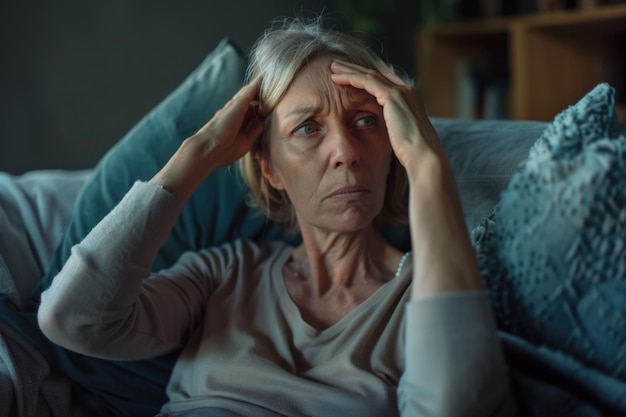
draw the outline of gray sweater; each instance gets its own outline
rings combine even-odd
[[[184,346],[167,388],[170,401],[162,407],[165,413],[213,407],[248,416],[507,416],[514,415],[506,368],[489,304],[482,292],[459,292],[410,302],[411,262],[404,262],[391,280],[336,324],[320,332],[305,322],[287,292],[281,271],[293,248],[281,243],[260,245],[243,240],[183,255],[172,268],[151,274],[151,262],[166,239],[182,207],[169,193],[155,185],[137,182],[117,207],[78,245],[73,248],[71,257],[42,298],[39,316],[45,334],[55,342],[73,350],[97,357],[126,360],[147,358]]]

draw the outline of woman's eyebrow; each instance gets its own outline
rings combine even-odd
[[[315,103],[311,104],[307,103],[295,107],[290,110],[283,116],[283,120],[315,114],[316,114],[322,111],[322,105]],[[360,95],[355,97],[349,97],[348,102],[348,108],[355,109],[366,107],[374,105],[378,106],[378,104],[373,96],[364,96]]]
[[[298,116],[314,114],[320,112],[322,106],[316,105],[304,105],[302,106],[296,107],[289,111],[284,117],[285,119],[294,117]]]

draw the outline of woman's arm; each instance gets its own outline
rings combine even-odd
[[[150,275],[151,265],[160,247],[164,244],[184,204],[204,179],[217,168],[231,164],[248,151],[261,131],[261,123],[255,116],[253,100],[259,90],[255,82],[245,87],[197,133],[186,140],[168,162],[149,183],[137,183],[114,209],[73,249],[70,257],[47,291],[43,292],[38,318],[41,329],[51,340],[69,349],[93,356],[121,359],[136,359],[154,356],[178,346],[197,316],[196,311],[208,295],[208,277],[194,277],[194,272],[179,268],[181,279],[168,279]]]
[[[406,307],[406,346],[405,369],[398,388],[398,406],[402,416],[508,417],[515,416],[515,403],[509,386],[508,373],[489,303],[485,294],[480,291],[458,291],[409,302]]]
[[[144,280],[159,281],[156,277],[149,278],[152,262],[157,252],[165,241],[180,212],[181,204],[169,193],[156,185],[145,183],[136,183],[117,206],[99,222],[81,242],[73,247],[69,258],[48,289],[42,293],[38,316],[39,325],[46,336],[63,347],[88,355],[116,359],[138,359],[157,355],[177,347],[185,329],[184,318],[189,322],[190,313],[199,302],[178,294],[166,285],[153,283],[144,287]],[[165,306],[149,293],[156,285],[162,293],[170,291],[170,302]],[[169,319],[180,320],[180,323],[172,323]]]
[[[373,95],[382,108],[390,143],[397,158],[406,169],[409,181],[409,212],[413,257],[413,280],[411,301],[407,307],[407,365],[399,391],[402,415],[419,416],[508,416],[514,413],[506,368],[492,313],[483,291],[482,281],[474,250],[467,232],[453,170],[438,137],[426,113],[422,99],[417,89],[405,83],[392,73],[382,73],[341,61],[334,61],[331,67],[333,81],[363,89]]]

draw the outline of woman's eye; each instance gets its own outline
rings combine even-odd
[[[294,133],[298,135],[309,135],[314,134],[317,130],[313,124],[308,123],[303,125],[302,125],[295,130]]]
[[[370,127],[374,125],[376,120],[374,116],[367,116],[359,119],[358,119],[356,123],[358,127],[365,128]]]

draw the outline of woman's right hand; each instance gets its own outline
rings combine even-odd
[[[162,186],[182,202],[187,200],[210,173],[220,167],[229,165],[235,162],[248,152],[262,133],[263,123],[257,115],[257,105],[256,100],[259,89],[259,82],[255,80],[245,86],[228,102],[196,133],[183,141],[180,147],[161,170],[152,178],[151,182]]]

